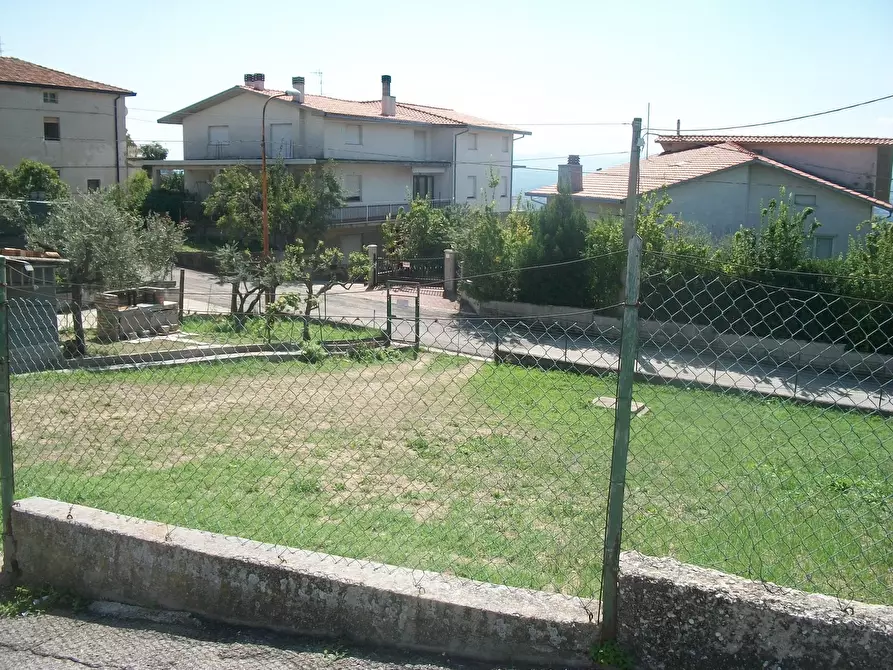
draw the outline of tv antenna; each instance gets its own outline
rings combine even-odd
[[[320,70],[311,72],[311,74],[317,76],[319,81],[319,94],[323,96],[323,72]]]

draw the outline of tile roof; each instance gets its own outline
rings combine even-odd
[[[356,101],[306,94],[302,105],[328,114],[381,119],[393,119],[398,121],[413,122],[436,125],[469,125],[492,129],[517,130],[513,128],[449,109],[396,101],[396,115],[392,117],[384,117],[381,113],[381,99],[365,101]],[[249,86],[240,86],[244,90],[266,96],[284,93],[280,91],[267,89],[260,91]],[[292,102],[292,96],[284,96],[283,100]]]
[[[474,126],[486,129],[504,130],[530,134],[530,132],[465,114],[449,109],[398,101],[396,105],[396,115],[392,117],[381,116],[381,100],[356,101],[306,94],[301,106],[332,115],[409,123],[450,126]],[[247,92],[267,97],[284,93],[284,91],[270,89],[258,90],[248,86],[240,85],[224,91],[159,119],[159,123],[182,123],[184,116],[201,111],[235,95]],[[292,96],[282,96],[282,101],[291,102]]]
[[[740,135],[736,136],[718,135],[681,135],[660,135],[655,140],[663,145],[680,143],[715,144],[730,142],[742,144],[821,144],[844,145],[893,145],[893,138],[847,137],[823,136],[748,136]]]
[[[0,57],[0,84],[16,84],[20,85],[115,93],[127,95],[136,95],[132,91],[75,76],[16,58],[12,57]]]
[[[868,202],[883,209],[893,210],[891,204],[779,162],[754,153],[735,143],[728,142],[664,154],[640,162],[639,190],[641,194],[700,178],[749,163],[759,163],[776,168]],[[620,203],[626,199],[629,163],[583,174],[583,190],[572,195],[578,198]],[[526,195],[545,196],[557,194],[557,185],[531,190]]]

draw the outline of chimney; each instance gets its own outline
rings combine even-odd
[[[256,90],[261,90],[261,91],[265,89],[265,75],[262,73],[255,73],[253,76],[253,85]]]
[[[302,76],[292,76],[292,88],[300,92],[302,97],[304,96],[305,92],[305,78]]]
[[[253,88],[254,76],[253,74],[247,73],[248,74],[244,74],[244,86]]]
[[[560,192],[565,193],[576,193],[583,190],[583,177],[582,168],[579,155],[568,155],[567,164],[558,166],[558,187]]]
[[[390,94],[391,79],[391,75],[382,75],[381,79],[382,85],[382,97],[381,112],[382,116],[396,116],[396,98]]]

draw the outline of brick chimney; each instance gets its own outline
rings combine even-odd
[[[396,98],[390,94],[391,84],[391,75],[382,75],[381,79],[382,87],[382,97],[381,112],[382,116],[396,116]]]
[[[560,192],[567,193],[576,193],[583,190],[583,177],[582,168],[579,155],[569,155],[565,165],[559,165],[558,170],[558,186]]]
[[[244,85],[259,90],[264,90],[265,86],[265,75],[262,73],[244,74]]]

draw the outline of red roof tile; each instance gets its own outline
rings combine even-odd
[[[469,115],[456,112],[454,110],[397,101],[396,106],[396,116],[386,117],[381,115],[381,100],[355,101],[308,94],[304,96],[303,106],[329,114],[410,122],[438,125],[466,125],[505,130],[516,130],[514,128]],[[243,90],[267,96],[283,93],[283,91],[265,89],[260,91],[249,86],[241,86]],[[292,101],[292,96],[283,96],[283,100]]]
[[[729,142],[670,153],[665,153],[640,162],[639,193],[641,194],[700,178],[752,162],[757,162],[776,168],[868,202],[883,209],[893,210],[891,204],[779,162],[754,153],[735,143]],[[629,164],[625,164],[583,175],[583,190],[572,195],[577,198],[619,203],[626,200]],[[526,195],[545,196],[557,194],[557,185],[530,190]]]
[[[740,135],[736,136],[718,135],[660,135],[655,140],[662,145],[669,145],[681,143],[710,144],[717,144],[732,142],[745,145],[750,144],[821,144],[844,145],[893,145],[893,138],[847,137],[823,136],[748,136]]]
[[[0,57],[0,84],[12,84],[91,91],[115,93],[135,96],[134,92],[72,75],[12,57]]]
[[[450,126],[474,126],[486,129],[503,130],[529,134],[529,132],[448,109],[410,103],[396,102],[396,116],[389,117],[381,115],[381,100],[356,101],[306,94],[304,98],[303,107],[333,115],[391,121]],[[267,97],[284,93],[283,91],[269,89],[259,90],[249,86],[240,85],[224,91],[159,119],[159,123],[181,123],[186,116],[201,111],[243,92],[248,92]],[[292,96],[282,96],[282,100],[292,102]]]

